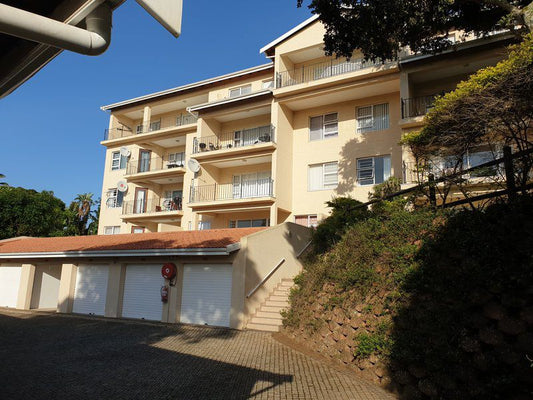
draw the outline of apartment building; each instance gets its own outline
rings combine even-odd
[[[365,202],[373,186],[394,175],[407,185],[413,181],[411,156],[399,143],[402,134],[422,126],[424,116],[436,95],[451,90],[463,79],[484,66],[493,65],[505,56],[505,47],[512,39],[504,33],[461,41],[455,32],[449,38],[457,43],[450,50],[438,55],[421,55],[404,52],[397,61],[367,62],[356,52],[350,60],[326,57],[323,48],[324,27],[315,16],[260,49],[269,61],[264,65],[101,107],[111,115],[102,144],[107,148],[103,184],[99,234],[107,234],[245,227],[273,226],[287,221],[312,226],[330,213],[325,203],[337,196],[349,196]],[[482,158],[482,150],[479,155],[472,155],[472,162]]]

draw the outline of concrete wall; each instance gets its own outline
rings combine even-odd
[[[235,304],[242,300],[242,311],[239,323],[235,320],[234,324],[239,328],[245,327],[247,322],[259,306],[264,302],[266,298],[282,279],[292,278],[302,271],[302,265],[296,256],[309,244],[311,233],[310,229],[291,223],[284,223],[241,239],[241,250],[237,256],[234,265],[236,272],[243,275],[234,276],[234,284],[243,278],[242,287],[235,288],[233,295]],[[251,292],[283,259],[284,261],[280,266],[254,293],[247,297]]]

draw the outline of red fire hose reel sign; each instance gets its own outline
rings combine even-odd
[[[169,280],[173,279],[176,275],[176,270],[177,272],[176,265],[173,263],[168,263],[164,264],[161,271],[162,275],[164,278]]]

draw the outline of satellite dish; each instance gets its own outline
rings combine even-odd
[[[128,190],[128,185],[126,181],[124,180],[119,180],[117,184],[117,190],[124,193],[125,192]]]
[[[120,152],[121,156],[125,157],[129,157],[131,153],[129,149],[125,146],[120,148]]]
[[[200,166],[199,162],[195,159],[190,159],[187,164],[189,169],[190,170],[195,173],[200,171]]]

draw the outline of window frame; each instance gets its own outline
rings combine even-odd
[[[385,173],[385,169],[383,169],[383,181],[384,182],[391,177],[392,169],[392,159],[391,154],[384,154],[382,155],[366,157],[361,157],[356,159],[356,176],[357,186],[369,186],[378,184],[383,183],[376,183],[376,159],[381,159],[385,160],[385,158],[389,158],[389,165],[390,169],[388,171],[388,178],[385,178],[386,174]],[[370,168],[360,168],[359,165],[360,161],[365,160],[369,160],[370,158],[372,161],[372,166],[371,170],[372,174],[372,183],[366,183],[362,184],[360,180],[366,180],[371,178],[369,177],[363,179],[360,179],[360,171],[363,170],[363,171],[370,170]]]
[[[120,234],[120,226],[105,226],[104,229],[104,235],[113,235]],[[111,228],[111,233],[107,233],[109,228],[110,230]]]
[[[337,188],[339,183],[338,174],[338,161],[331,161],[333,162],[328,162],[313,164],[308,164],[308,192],[311,192],[327,190],[332,190]],[[321,188],[313,189],[311,187],[311,169],[318,166],[322,166],[322,183]],[[325,182],[325,178],[327,175],[331,175],[334,173],[326,173],[326,165],[332,165],[333,164],[337,165],[335,176],[336,174],[336,181],[335,186],[329,184],[326,188]]]
[[[334,138],[339,136],[339,123],[338,112],[334,111],[336,112],[331,112],[320,115],[311,116],[309,117],[308,140],[310,142],[312,142]],[[317,118],[321,118],[321,123],[320,138],[312,139],[312,120]],[[326,127],[331,125],[336,125],[336,129],[335,129],[334,133],[330,133],[326,134]],[[326,116],[336,115],[334,122],[326,122]]]
[[[106,195],[107,195],[106,206],[108,208],[118,208],[122,207],[123,200],[125,195],[116,188],[110,188],[109,190],[108,188]]]
[[[384,131],[390,129],[390,102],[383,102],[385,103],[363,105],[356,107],[355,111],[356,127],[356,134],[365,134],[371,132],[377,132]],[[375,126],[375,114],[376,116],[375,108],[380,106],[386,106],[387,110],[387,126],[382,129],[377,129]],[[371,127],[361,127],[360,120],[363,118],[370,118],[372,122]],[[362,116],[364,117],[359,116],[359,110],[366,108],[370,108],[370,115]]]
[[[301,214],[299,215],[295,215],[294,217],[294,221],[297,225],[299,223],[297,222],[296,222],[298,218],[303,218],[303,217],[307,218],[307,224],[304,226],[316,228],[318,225],[318,214]],[[311,224],[311,220],[313,218],[317,221],[313,224]]]
[[[228,89],[228,97],[230,98],[234,98],[239,97],[244,95],[249,94],[252,92],[252,84],[250,83],[248,84],[247,84],[231,88]],[[234,95],[232,95],[232,92],[238,90],[239,92],[238,94]],[[247,91],[244,93],[243,94],[243,89],[246,89],[244,88],[249,88],[249,91]]]

